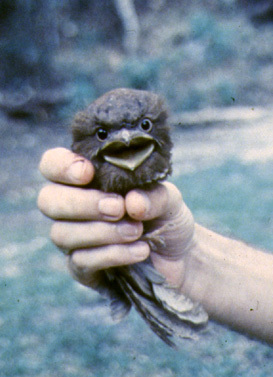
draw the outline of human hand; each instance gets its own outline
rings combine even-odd
[[[120,195],[79,187],[90,182],[94,174],[94,168],[90,162],[66,149],[58,148],[46,152],[42,158],[40,165],[41,173],[48,179],[53,182],[42,189],[38,199],[38,206],[44,214],[55,220],[51,230],[51,237],[54,243],[63,250],[69,251],[69,265],[73,276],[83,284],[96,288],[100,280],[100,271],[106,268],[139,262],[146,259],[150,255],[155,267],[166,277],[169,282],[177,286],[181,286],[188,252],[193,244],[194,222],[190,212],[181,199],[181,195],[175,186],[169,183],[160,184],[151,191],[135,190],[128,193],[124,199]],[[141,239],[143,232],[143,224],[152,239],[161,239],[162,243],[158,245],[157,251],[150,250],[149,245]],[[124,218],[126,212],[128,216]]]

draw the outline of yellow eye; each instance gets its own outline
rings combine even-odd
[[[152,130],[153,124],[151,120],[147,118],[143,119],[140,123],[140,127],[143,131],[148,132],[150,132]]]
[[[99,141],[103,141],[106,140],[107,136],[108,138],[108,134],[107,130],[106,130],[102,128],[101,128],[97,130],[96,135]]]

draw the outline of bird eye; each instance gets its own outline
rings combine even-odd
[[[108,138],[108,133],[105,129],[101,128],[97,130],[96,134],[99,141],[103,141],[106,140],[107,136]]]
[[[152,120],[145,118],[147,119],[144,119],[140,122],[140,126],[143,131],[150,132],[152,130],[153,124],[151,121]]]

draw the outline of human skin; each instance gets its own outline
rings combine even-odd
[[[185,204],[179,191],[174,185],[166,182],[149,191],[139,190],[130,191],[125,198],[118,195],[79,187],[90,182],[95,174],[92,164],[87,160],[62,147],[46,151],[41,160],[40,172],[51,182],[42,189],[38,198],[38,206],[43,213],[54,220],[51,231],[51,237],[54,243],[63,250],[69,252],[69,267],[73,277],[83,284],[95,288],[100,279],[100,271],[106,268],[140,262],[150,256],[155,268],[165,276],[167,281],[193,300],[201,303],[212,319],[267,342],[273,343],[273,256],[260,250],[255,249],[241,242],[224,237],[195,223],[192,214]],[[158,230],[165,239],[166,246],[158,249],[157,253],[150,251],[148,244],[141,240],[145,221],[151,227]],[[173,223],[171,228],[165,225]]]

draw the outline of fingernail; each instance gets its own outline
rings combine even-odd
[[[119,224],[117,229],[118,229],[119,234],[124,238],[135,238],[135,237],[140,235],[139,223],[126,223],[122,224]]]
[[[77,160],[69,167],[68,174],[71,180],[74,181],[81,181],[81,179],[83,175],[83,171],[85,167],[84,161],[82,160]]]
[[[151,203],[150,199],[146,193],[142,193],[142,196],[144,204],[145,211],[145,215],[149,214],[149,213],[151,209]]]
[[[138,242],[129,246],[129,251],[131,255],[138,259],[145,259],[147,258],[149,253],[149,249],[147,244],[143,242]]]
[[[128,206],[128,213],[131,218],[138,220],[138,219],[143,220],[148,216],[151,210],[151,202],[148,196],[143,192],[137,193],[139,192],[129,192],[128,196],[125,199],[126,202]]]
[[[122,215],[124,211],[124,207],[121,202],[122,199],[118,197],[108,197],[100,200],[98,204],[98,208],[101,214],[107,217],[120,218]]]

